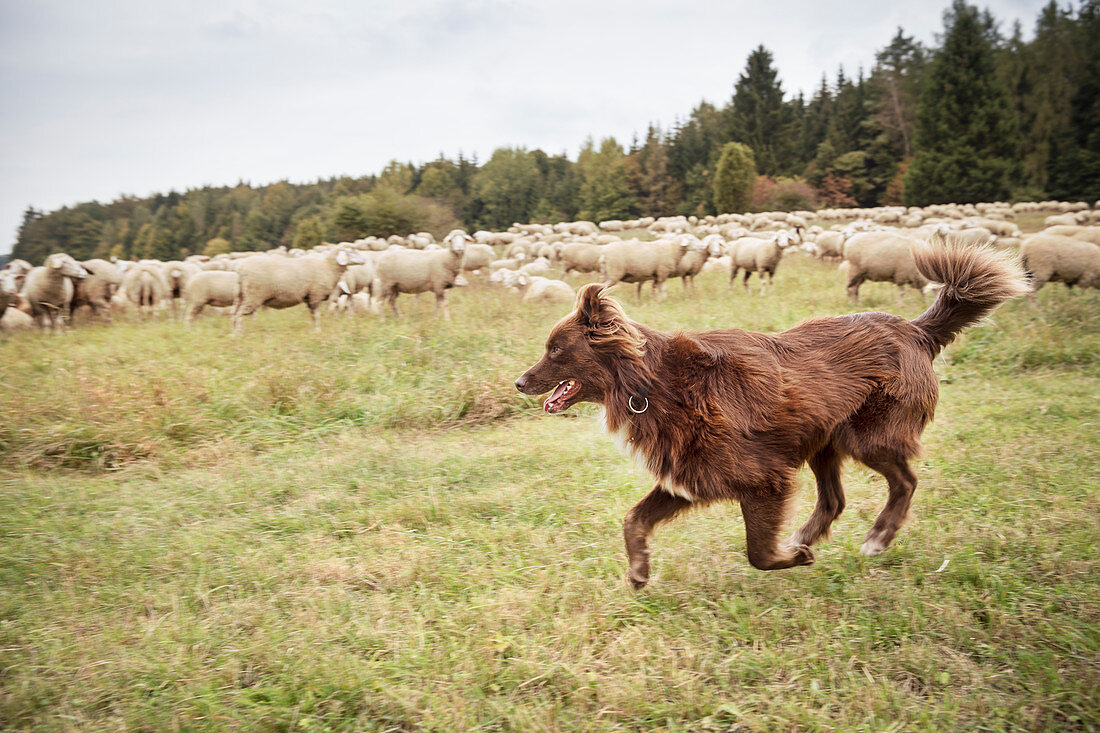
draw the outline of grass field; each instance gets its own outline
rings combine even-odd
[[[436,323],[429,300],[408,303],[404,320],[327,318],[316,336],[303,309],[261,313],[233,340],[227,320],[210,316],[189,329],[168,320],[77,328],[58,338],[21,332],[0,343],[0,728],[44,730],[642,730],[719,731],[1097,730],[1100,713],[1100,294],[1051,285],[1035,304],[1012,302],[951,346],[937,363],[942,392],[936,422],[927,429],[912,517],[892,548],[872,560],[858,554],[859,543],[886,498],[883,478],[854,464],[843,470],[849,505],[812,566],[765,574],[748,565],[737,505],[714,507],[684,516],[654,535],[652,584],[636,594],[624,581],[621,517],[651,485],[596,427],[591,406],[550,418],[511,383],[539,355],[548,329],[567,308],[523,306],[497,292],[473,286],[453,293],[451,323]],[[851,311],[837,270],[797,254],[786,259],[767,298],[728,292],[721,275],[703,275],[693,299],[673,283],[667,302],[637,305],[630,288],[619,293],[632,317],[659,328],[785,329],[810,316]],[[862,308],[916,316],[925,305],[914,292],[899,305],[891,286],[868,284]],[[798,519],[813,507],[812,480],[803,472]]]

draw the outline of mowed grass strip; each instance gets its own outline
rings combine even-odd
[[[857,548],[886,497],[882,477],[850,463],[843,472],[849,505],[811,567],[765,574],[748,566],[737,505],[711,507],[680,518],[654,535],[652,584],[640,594],[626,588],[620,518],[651,484],[596,426],[592,407],[549,418],[510,384],[538,356],[549,328],[568,308],[530,307],[481,286],[453,292],[452,322],[435,322],[428,299],[407,303],[405,319],[328,318],[317,337],[303,309],[261,314],[234,340],[224,318],[205,318],[191,329],[165,320],[87,327],[56,337],[20,333],[0,344],[4,367],[0,409],[0,725],[11,729],[554,730],[1094,730],[1100,708],[1100,575],[1097,564],[1100,445],[1100,296],[1045,288],[1035,304],[1012,302],[951,346],[937,365],[943,391],[936,421],[927,431],[912,519],[884,556],[864,559]],[[720,274],[702,275],[694,298],[672,282],[667,302],[636,304],[632,287],[618,293],[632,317],[659,328],[785,329],[808,317],[850,311],[836,268],[796,255],[786,258],[768,297],[732,292]],[[931,300],[868,283],[860,310],[884,309],[913,318]],[[812,477],[804,471],[797,520],[813,507]]]

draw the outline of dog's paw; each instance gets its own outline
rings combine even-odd
[[[815,556],[810,546],[803,544],[790,546],[792,556],[795,565],[812,565],[815,561]]]
[[[647,585],[649,579],[648,574],[643,574],[631,569],[627,575],[628,580],[633,590],[639,590],[643,588]]]
[[[876,533],[869,533],[860,549],[861,554],[869,557],[878,555],[884,551],[888,545],[880,535]]]
[[[881,554],[883,550],[887,548],[883,541],[877,537],[866,540],[865,543],[859,546],[860,554],[869,557],[874,557]]]

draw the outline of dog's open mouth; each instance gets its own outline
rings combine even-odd
[[[559,383],[551,394],[545,401],[543,407],[546,412],[552,414],[560,412],[566,408],[570,400],[579,393],[581,387],[581,383],[574,379],[567,379]]]

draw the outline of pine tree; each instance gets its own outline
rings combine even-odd
[[[740,213],[748,210],[751,202],[752,189],[756,176],[756,166],[752,149],[741,143],[731,142],[724,145],[716,167],[714,179],[714,200],[717,213]]]
[[[793,133],[790,109],[783,103],[783,93],[776,69],[772,66],[773,56],[762,44],[749,54],[745,71],[738,79],[728,114],[729,123],[727,139],[745,143],[754,151],[758,172],[769,176],[790,172],[794,161]]]
[[[1100,0],[1086,0],[1079,12],[1076,30],[1082,61],[1073,74],[1075,88],[1070,101],[1069,128],[1060,146],[1062,152],[1050,162],[1050,195],[1065,199],[1100,200]]]
[[[914,143],[915,157],[905,176],[906,202],[917,205],[951,202],[961,203],[999,200],[1009,197],[1018,175],[1018,146],[1015,134],[1015,124],[1007,93],[998,79],[994,67],[994,41],[989,28],[989,18],[962,0],[956,0],[945,14],[945,32],[943,46],[936,54],[919,105]]]
[[[624,151],[613,137],[602,141],[598,151],[591,149],[591,140],[578,161],[583,177],[580,193],[582,205],[580,213],[581,218],[593,221],[627,218],[631,215],[637,203],[627,181]]]

